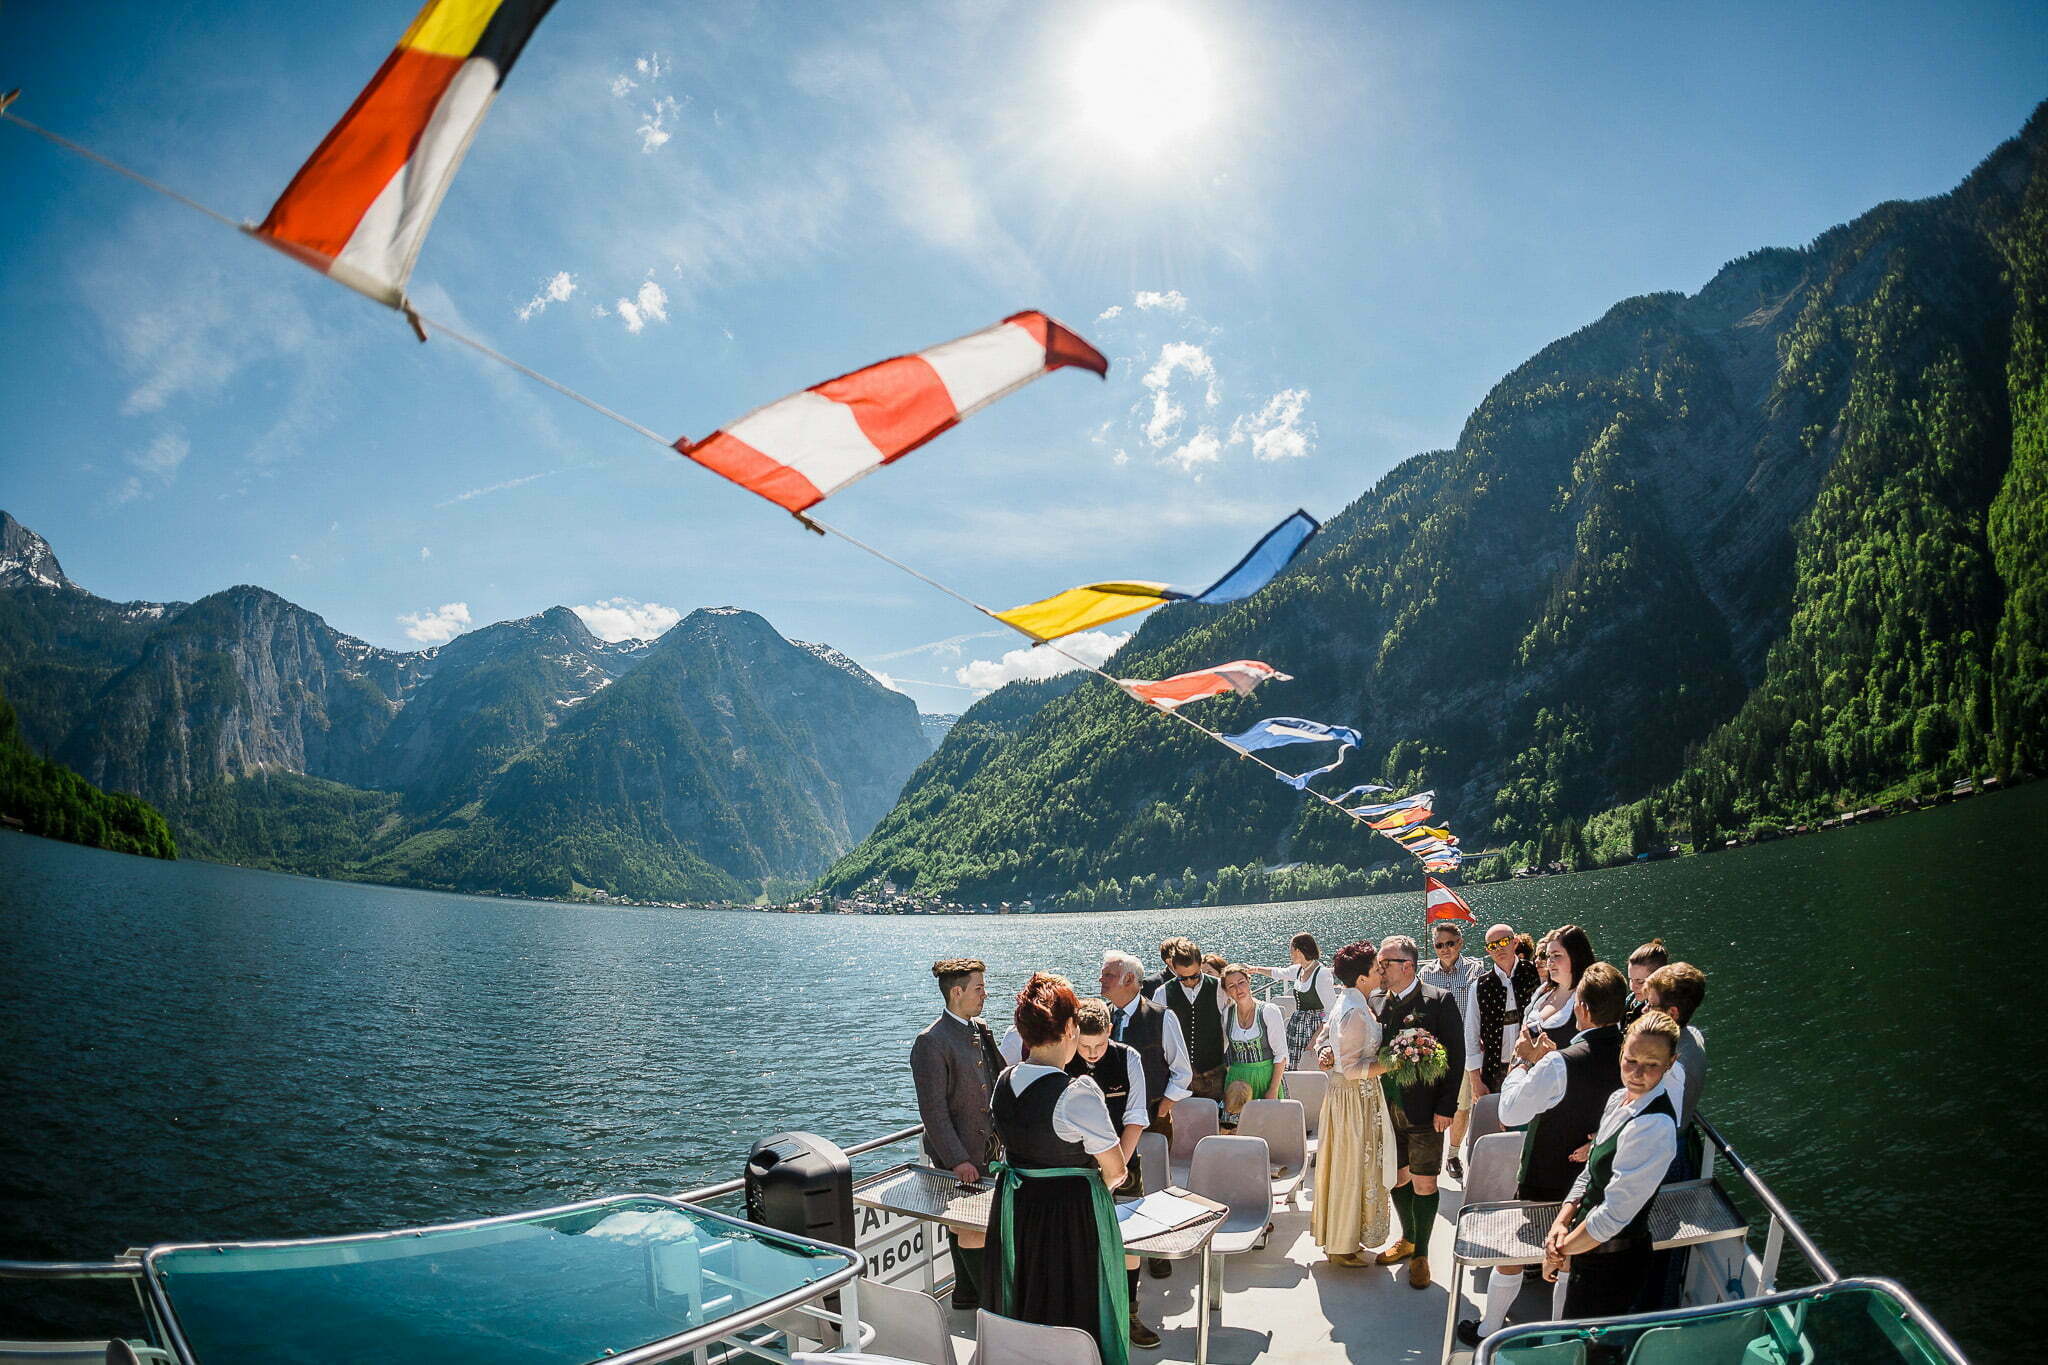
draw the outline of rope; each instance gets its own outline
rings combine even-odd
[[[1179,711],[1147,705],[1127,692],[1117,678],[1053,640],[1042,640],[1001,617],[995,610],[834,525],[800,513],[797,520],[821,533],[829,535],[919,581],[1008,628],[1114,686],[1119,693],[1192,728],[1196,732],[1281,779],[1292,782],[1293,776],[1258,756],[1232,744],[1219,732],[1208,729]],[[670,452],[675,444],[656,431],[492,347],[437,318],[417,312],[408,302],[400,310],[414,325],[429,324],[444,336],[554,391]],[[70,139],[28,121],[0,104],[0,118],[240,233],[245,224]],[[1369,830],[1368,822],[1325,794],[1305,787],[1297,789]],[[1408,850],[1388,834],[1395,846]]]

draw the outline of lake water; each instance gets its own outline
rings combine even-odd
[[[192,862],[166,864],[0,834],[0,1258],[91,1259],[162,1241],[334,1234],[536,1208],[602,1192],[681,1189],[735,1176],[754,1138],[797,1127],[851,1141],[916,1122],[906,1063],[909,1040],[937,1011],[930,961],[973,954],[991,962],[992,1006],[1039,966],[1091,983],[1100,952],[1184,932],[1236,959],[1280,963],[1290,933],[1309,928],[1327,945],[1421,928],[1420,892],[1313,904],[1009,918],[853,918],[571,907],[331,883]],[[1709,973],[1710,1086],[1702,1108],[1769,1179],[1845,1274],[1890,1274],[1907,1284],[1980,1360],[2030,1358],[2015,1281],[2032,1277],[2027,1247],[2048,1206],[2033,1176],[2044,1077],[2043,1024],[2030,985],[2048,861],[2048,782],[1875,825],[1712,857],[1469,890],[1479,916],[1536,931],[1578,921],[1613,961],[1654,933]],[[0,1338],[105,1329],[89,1296],[0,1283]]]

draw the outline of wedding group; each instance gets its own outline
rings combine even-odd
[[[1230,962],[1179,936],[1161,942],[1157,972],[1127,950],[1104,953],[1095,996],[1083,997],[1065,976],[1035,971],[1018,993],[1001,1038],[982,1017],[988,994],[983,960],[957,957],[932,964],[944,1010],[912,1043],[910,1062],[929,1161],[969,1185],[995,1178],[994,1209],[986,1235],[952,1234],[956,1308],[982,1307],[1022,1321],[1076,1327],[1093,1335],[1108,1365],[1160,1340],[1138,1315],[1139,1259],[1125,1254],[1112,1197],[1139,1190],[1138,1141],[1147,1130],[1171,1135],[1175,1105],[1192,1098],[1216,1101],[1225,1125],[1253,1098],[1283,1098],[1289,1071],[1325,1074],[1310,1228],[1329,1265],[1350,1272],[1390,1269],[1418,1290],[1432,1285],[1429,1253],[1441,1178],[1463,1181],[1462,1148],[1474,1100],[1497,1093],[1501,1124],[1524,1133],[1517,1198],[1561,1204],[1539,1265],[1490,1271],[1481,1319],[1457,1327],[1468,1345],[1503,1327],[1530,1272],[1563,1285],[1566,1316],[1602,1316],[1655,1306],[1676,1291],[1646,1232],[1650,1200],[1660,1183],[1690,1175],[1698,1147],[1686,1138],[1705,1078],[1705,1041],[1691,1021],[1705,997],[1705,975],[1652,941],[1628,954],[1624,968],[1599,960],[1585,929],[1569,924],[1537,938],[1496,923],[1472,956],[1460,922],[1433,924],[1429,956],[1406,934],[1345,945],[1326,960],[1313,934],[1294,934],[1285,967]],[[1253,993],[1253,977],[1270,977],[1293,998],[1291,1012]]]

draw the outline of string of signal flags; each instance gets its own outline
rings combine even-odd
[[[1292,679],[1262,660],[1237,660],[1159,680],[1116,678],[1058,643],[1064,637],[1172,602],[1225,606],[1254,596],[1293,562],[1320,527],[1305,510],[1286,516],[1216,581],[1200,589],[1138,579],[1087,583],[1014,608],[993,609],[813,515],[818,503],[923,446],[982,409],[1056,370],[1074,368],[1107,378],[1107,357],[1076,333],[1041,311],[1016,312],[993,326],[917,352],[891,357],[767,403],[700,439],[669,438],[416,308],[406,287],[439,205],[499,90],[554,0],[428,0],[384,63],[258,224],[236,220],[14,112],[19,89],[0,96],[1,119],[250,236],[403,316],[421,342],[436,332],[573,400],[789,512],[807,530],[834,538],[922,582],[1059,655],[1393,843],[1424,865],[1435,920],[1439,889],[1464,905],[1433,876],[1465,861],[1456,836],[1435,821],[1433,790],[1378,804],[1348,805],[1358,796],[1389,793],[1386,785],[1361,784],[1333,797],[1309,784],[1339,767],[1362,739],[1356,728],[1290,717],[1269,717],[1232,736],[1202,726],[1181,709],[1211,696],[1251,694],[1260,684]],[[1269,748],[1335,742],[1336,755],[1325,765],[1292,774],[1259,756]]]

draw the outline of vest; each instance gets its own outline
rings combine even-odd
[[[1588,1186],[1579,1206],[1577,1222],[1583,1222],[1586,1215],[1601,1203],[1612,1175],[1613,1162],[1620,1137],[1633,1121],[1652,1114],[1663,1114],[1676,1123],[1677,1116],[1668,1094],[1661,1094],[1650,1104],[1622,1124],[1605,1140],[1594,1146],[1587,1162]],[[1619,1250],[1631,1246],[1649,1243],[1648,1227],[1653,1195],[1619,1234],[1602,1246],[1601,1250]]]
[[[1155,1115],[1163,1098],[1169,1073],[1163,1047],[1164,1017],[1166,1012],[1147,998],[1141,996],[1119,1041],[1135,1051],[1141,1061],[1145,1078],[1148,1109]],[[1118,1012],[1113,1011],[1113,1035]]]
[[[1042,1076],[1024,1088],[1022,1095],[1013,1092],[1006,1070],[998,1082],[991,1105],[992,1116],[1010,1162],[1023,1169],[1092,1167],[1093,1163],[1081,1143],[1061,1140],[1053,1129],[1053,1113],[1072,1078],[1058,1073]]]
[[[1304,977],[1297,981],[1293,993],[1297,1012],[1324,1011],[1328,1008],[1315,984],[1321,973],[1323,965],[1319,960],[1309,966]],[[1308,982],[1306,988],[1301,987],[1300,980]]]
[[[1219,1004],[1219,984],[1204,974],[1195,998],[1190,1001],[1176,979],[1167,985],[1168,1006],[1178,1018],[1190,1054],[1192,1070],[1197,1073],[1216,1069],[1224,1064],[1225,1046]]]
[[[1275,1058],[1266,1031],[1262,1008],[1255,1011],[1250,1036],[1246,1037],[1236,1032],[1238,1027],[1234,1005],[1228,1022],[1231,1032],[1228,1038],[1228,1060],[1232,1066],[1260,1064],[1280,1060]]]
[[[1124,1125],[1123,1117],[1131,1089],[1130,1070],[1134,1053],[1130,1046],[1112,1041],[1101,1059],[1092,1066],[1077,1053],[1066,1067],[1069,1076],[1092,1076],[1104,1093],[1113,1124],[1120,1132]],[[1142,1073],[1142,1059],[1139,1064]]]
[[[1517,1007],[1511,1012],[1507,1006],[1507,990],[1490,964],[1473,991],[1479,1016],[1479,1039],[1482,1055],[1482,1077],[1490,1089],[1498,1090],[1509,1065],[1502,1049],[1503,1031],[1511,1024],[1521,1022],[1522,1014],[1537,986],[1537,973],[1533,964],[1519,961],[1511,974]]]
[[[1541,1202],[1562,1201],[1578,1175],[1569,1159],[1570,1153],[1593,1139],[1612,1093],[1620,1088],[1619,1057],[1623,1037],[1618,1027],[1606,1026],[1593,1029],[1558,1054],[1566,1070],[1566,1092],[1554,1107],[1535,1117],[1525,1135],[1517,1198]]]

